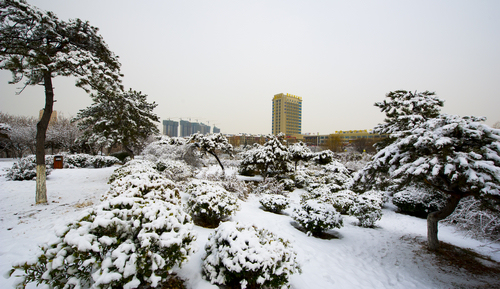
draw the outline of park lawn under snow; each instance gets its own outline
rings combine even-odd
[[[327,240],[308,236],[295,227],[290,216],[294,207],[299,205],[301,190],[296,190],[291,195],[291,206],[282,214],[278,215],[262,210],[257,196],[251,195],[246,202],[240,202],[241,208],[231,220],[270,230],[279,237],[289,240],[297,254],[298,259],[303,273],[291,276],[291,289],[324,288],[465,288],[484,284],[469,274],[449,267],[441,269],[433,261],[433,257],[424,251],[418,241],[426,239],[426,220],[395,213],[393,206],[387,204],[383,211],[384,215],[374,229],[362,228],[355,225],[357,219],[344,216],[344,227],[327,232],[337,238]],[[47,183],[49,205],[34,205],[35,191],[35,181],[6,181],[4,169],[12,166],[13,160],[0,160],[0,191],[1,195],[0,212],[0,270],[2,274],[0,282],[2,288],[13,288],[16,278],[7,278],[6,273],[10,270],[13,263],[32,259],[38,251],[38,245],[55,239],[55,230],[76,219],[90,206],[98,204],[101,197],[108,189],[108,178],[116,167],[97,169],[72,169],[54,170],[48,178]],[[182,267],[174,271],[185,280],[187,288],[218,288],[202,278],[201,271],[201,260],[208,237],[215,230],[194,226],[198,236],[197,240],[198,250]],[[439,239],[463,248],[469,248],[500,262],[500,244],[483,242],[464,237],[463,233],[455,231],[453,227],[440,225]],[[27,288],[37,288],[32,282]],[[187,196],[183,194],[183,202],[187,201]]]

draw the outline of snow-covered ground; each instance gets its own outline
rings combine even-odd
[[[241,202],[241,208],[232,220],[268,229],[278,236],[291,242],[296,252],[303,272],[291,276],[291,289],[326,288],[468,288],[486,285],[485,280],[493,286],[500,286],[500,281],[482,279],[451,267],[441,268],[436,265],[432,256],[424,252],[419,242],[426,239],[426,220],[395,213],[394,208],[389,205],[385,208],[383,218],[377,224],[375,229],[362,228],[355,225],[356,219],[349,217],[344,218],[344,227],[328,232],[338,238],[326,240],[308,236],[294,227],[290,216],[293,209],[299,202],[300,190],[291,194],[292,202],[290,208],[280,215],[262,211],[257,196],[251,195],[246,202]],[[1,288],[12,288],[16,278],[7,278],[6,274],[11,268],[12,263],[33,258],[38,250],[38,245],[55,239],[54,230],[77,217],[87,208],[98,203],[102,195],[108,188],[107,180],[115,168],[93,169],[72,169],[54,170],[47,180],[49,205],[34,205],[35,193],[35,181],[6,181],[4,169],[12,166],[13,160],[0,158],[0,245],[0,280]],[[182,268],[175,270],[185,281],[188,288],[218,288],[201,277],[201,259],[208,236],[214,230],[195,226],[198,236],[198,250]],[[440,240],[465,248],[469,248],[500,262],[500,244],[482,242],[464,237],[463,233],[455,231],[453,227],[441,225],[439,233]],[[30,284],[27,288],[36,288],[35,284]]]

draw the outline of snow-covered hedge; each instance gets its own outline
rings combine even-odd
[[[398,192],[393,195],[392,203],[398,207],[399,212],[423,218],[426,218],[428,213],[434,212],[439,210],[444,207],[446,199],[443,195],[436,192],[431,192],[427,189],[412,187],[410,187],[405,190]]]
[[[226,285],[230,288],[288,288],[290,275],[301,272],[295,253],[289,242],[280,238],[266,230],[233,222],[223,222],[210,236],[205,248],[206,253],[203,259],[203,276],[213,284]]]
[[[286,197],[282,195],[263,195],[259,200],[260,204],[262,205],[265,210],[276,213],[279,213],[284,210],[289,206],[289,199]]]
[[[115,179],[105,200],[98,206],[86,212],[81,219],[71,222],[64,230],[57,232],[58,240],[51,244],[41,247],[42,251],[35,260],[15,265],[14,269],[24,271],[21,286],[31,282],[45,283],[54,288],[136,288],[147,285],[154,287],[160,286],[166,281],[174,266],[180,266],[196,248],[195,243],[196,238],[191,217],[182,210],[178,192],[169,188],[169,181],[163,183],[155,171],[149,178],[147,172],[137,175],[128,175]]]
[[[62,154],[63,158],[63,163],[65,168],[97,168],[110,167],[117,163],[121,162],[119,159],[113,156],[106,156],[83,154]]]
[[[196,223],[205,227],[217,227],[221,221],[226,219],[239,209],[238,199],[215,182],[203,180],[193,180],[188,184],[186,192],[190,195],[189,196],[186,206],[186,210],[193,218]]]
[[[36,178],[36,159],[34,155],[30,156],[19,159],[19,161],[14,163],[12,167],[8,171],[6,175],[7,179],[20,181],[25,180],[31,180]],[[49,175],[51,172],[51,166],[46,164],[46,175]],[[46,160],[47,163],[47,157]]]
[[[310,199],[302,202],[301,207],[295,208],[292,217],[299,224],[308,232],[306,233],[316,236],[330,229],[337,228],[341,228],[343,225],[343,219],[340,213],[336,211],[334,207],[330,204],[321,202],[315,199]]]
[[[275,179],[273,178],[267,178],[267,179],[263,181],[258,183],[258,185],[254,188],[253,193],[258,194],[256,195],[265,194],[283,194],[284,189],[284,185]]]

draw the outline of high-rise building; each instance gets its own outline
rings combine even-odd
[[[273,99],[272,114],[272,134],[276,135],[281,132],[285,134],[286,136],[299,135],[301,134],[302,98],[298,96],[287,94],[280,93],[275,95]]]
[[[183,120],[180,120],[180,136],[183,137],[187,137],[193,134],[193,131],[191,122]]]
[[[163,134],[168,136],[171,137],[177,137],[178,135],[178,122],[170,120],[163,120]]]

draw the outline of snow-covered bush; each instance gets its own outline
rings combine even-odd
[[[444,207],[446,200],[445,196],[436,192],[431,192],[424,188],[410,187],[405,190],[398,192],[393,195],[392,203],[398,207],[399,212],[423,218],[426,218],[428,213],[440,210]]]
[[[263,195],[259,200],[260,204],[264,207],[265,210],[276,213],[279,213],[284,210],[289,206],[289,200],[287,197],[280,195]]]
[[[118,158],[111,156],[103,156],[97,155],[95,156],[91,156],[88,160],[87,158],[86,167],[100,168],[109,167],[110,167],[117,163],[121,162]]]
[[[151,162],[152,161],[134,159],[122,166],[114,170],[110,177],[108,182],[110,184],[116,180],[121,178],[127,175],[133,175],[141,173],[148,173],[153,174],[157,172],[155,168],[155,163]]]
[[[455,225],[459,229],[466,232],[467,235],[479,239],[487,239],[497,241],[500,239],[500,209],[497,204],[496,210],[492,210],[484,206],[484,203],[471,196],[461,200],[454,212],[443,221],[446,223]]]
[[[295,182],[295,187],[300,189],[308,187],[313,181],[314,183],[314,179],[311,175],[311,172],[308,170],[303,169],[301,170],[297,170],[293,176],[292,177]]]
[[[205,248],[206,253],[203,259],[202,271],[205,278],[213,284],[225,285],[231,288],[288,288],[290,275],[301,272],[295,253],[289,242],[280,238],[266,230],[233,222],[224,222],[210,236]]]
[[[14,163],[12,167],[7,171],[6,177],[7,179],[20,181],[25,180],[31,180],[36,178],[36,161],[34,156],[30,156],[19,159],[19,161]],[[46,165],[46,175],[50,174],[51,170],[50,166]]]
[[[330,189],[334,192],[349,189],[353,183],[353,179],[351,174],[347,168],[342,164],[336,160],[332,160],[331,162],[323,166],[321,173],[321,182],[329,185]]]
[[[335,228],[341,228],[343,225],[343,219],[340,213],[336,211],[334,207],[330,204],[321,202],[315,199],[311,199],[302,202],[301,207],[295,208],[292,217],[299,224],[306,230],[308,234],[315,236],[319,235],[325,231]]]
[[[189,196],[186,206],[186,210],[193,218],[196,224],[206,227],[217,227],[221,221],[226,219],[239,209],[238,199],[228,192],[221,186],[215,182],[199,180],[193,180],[188,184],[186,192],[190,195]]]
[[[293,171],[293,167],[290,159],[291,155],[286,146],[282,144],[284,134],[276,136],[271,135],[267,137],[270,139],[263,145],[256,144],[249,150],[243,153],[243,158],[239,169],[239,173],[245,175],[261,174],[265,178],[269,175],[277,175]]]
[[[168,159],[162,159],[157,161],[154,168],[170,179],[174,181],[184,181],[193,176],[193,171],[190,166],[187,165],[184,161]]]
[[[359,226],[366,227],[374,227],[375,222],[381,219],[382,215],[382,211],[380,201],[371,195],[366,195],[362,194],[364,195],[359,195],[349,209],[348,214],[357,218],[359,222]]]
[[[295,188],[295,183],[292,179],[286,178],[284,178],[279,180],[280,184],[284,185],[283,186],[283,189],[287,191],[292,192]]]
[[[191,218],[181,209],[179,194],[163,185],[154,187],[149,180],[140,181],[136,175],[127,175],[122,179],[116,179],[108,196],[100,205],[86,212],[81,219],[71,222],[64,230],[57,232],[58,240],[51,244],[43,246],[41,252],[35,260],[15,265],[13,269],[24,271],[21,287],[31,282],[44,283],[53,288],[134,288],[147,285],[153,287],[162,286],[174,266],[180,266],[195,249],[195,235]]]
[[[334,160],[334,154],[332,151],[328,150],[323,150],[323,151],[315,153],[313,158],[311,159],[315,162],[321,165],[325,165],[328,164]]]
[[[256,195],[265,194],[283,194],[284,186],[284,185],[273,178],[269,178],[259,183],[258,184],[254,189],[253,193],[258,194]]]
[[[321,199],[322,200],[329,203],[333,205],[333,206],[339,213],[344,214],[348,214],[349,209],[350,209],[355,202],[355,200],[357,196],[357,194],[349,190],[344,190],[328,195]]]

